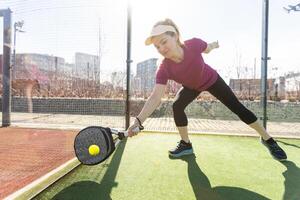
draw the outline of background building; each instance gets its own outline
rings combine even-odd
[[[78,78],[86,80],[92,80],[98,82],[100,82],[100,71],[99,58],[98,56],[82,53],[77,53],[79,52],[75,53],[75,71],[74,75],[77,79]]]
[[[39,78],[36,76],[46,76],[50,79],[55,78],[55,77],[60,75],[62,72],[66,71],[65,66],[65,59],[60,57],[53,56],[44,54],[28,53],[24,53],[26,54],[16,54],[16,62],[15,66],[12,66],[12,79],[34,79]],[[0,61],[1,74],[2,72],[2,54],[0,57],[1,63]]]
[[[261,79],[230,79],[229,85],[230,87],[239,99],[247,100],[251,100],[260,99],[261,89]],[[268,79],[267,82],[267,89],[268,99],[274,99],[272,98],[278,97],[278,84],[275,83],[276,79]]]
[[[300,72],[294,73],[296,72],[293,72],[288,74],[284,76],[285,80],[285,89],[286,99],[296,99],[300,100]]]
[[[139,82],[139,88],[137,87],[135,87],[137,91],[147,93],[151,92],[155,84],[155,78],[157,67],[157,58],[152,58],[141,62],[137,64],[136,81],[138,84]]]

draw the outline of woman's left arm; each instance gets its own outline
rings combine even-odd
[[[216,48],[219,48],[219,44],[218,41],[214,41],[216,42],[209,43],[208,42],[207,47],[204,51],[204,53],[208,53],[212,50]]]

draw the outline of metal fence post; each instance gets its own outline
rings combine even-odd
[[[2,104],[2,125],[3,127],[10,126],[11,122],[11,115],[10,117],[11,111],[11,44],[12,46],[11,39],[11,32],[12,28],[11,19],[11,11],[10,9],[6,9],[4,10],[0,10],[0,16],[4,17],[3,23],[4,27],[3,40],[3,56],[2,63],[3,61],[2,81],[3,85]]]
[[[132,62],[131,57],[131,7],[129,2],[127,9],[127,58],[126,62],[127,66],[127,72],[126,91],[126,101],[125,122],[125,127],[126,129],[129,127],[130,121],[130,95],[131,91],[130,90],[130,86],[131,62]]]
[[[263,125],[266,129],[267,127],[267,73],[268,55],[268,26],[269,4],[269,0],[263,0],[262,21],[262,48],[261,67],[261,105],[263,109]]]

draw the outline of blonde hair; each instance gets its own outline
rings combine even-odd
[[[177,41],[180,46],[183,46],[184,45],[182,41],[181,43],[180,33],[179,30],[177,26],[171,19],[167,18],[164,20],[159,21],[152,27],[155,27],[159,25],[169,25],[175,28],[176,32],[178,36],[178,41]],[[166,32],[166,34],[173,36],[174,36],[174,33],[172,32]]]

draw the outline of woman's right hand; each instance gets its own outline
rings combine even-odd
[[[128,137],[131,137],[137,135],[140,130],[139,127],[139,125],[135,123],[134,123],[127,129],[128,135]]]
[[[144,128],[141,123],[140,119],[137,117],[136,117],[132,125],[127,129],[128,135],[128,137],[131,137],[137,135],[140,131],[144,129]]]

